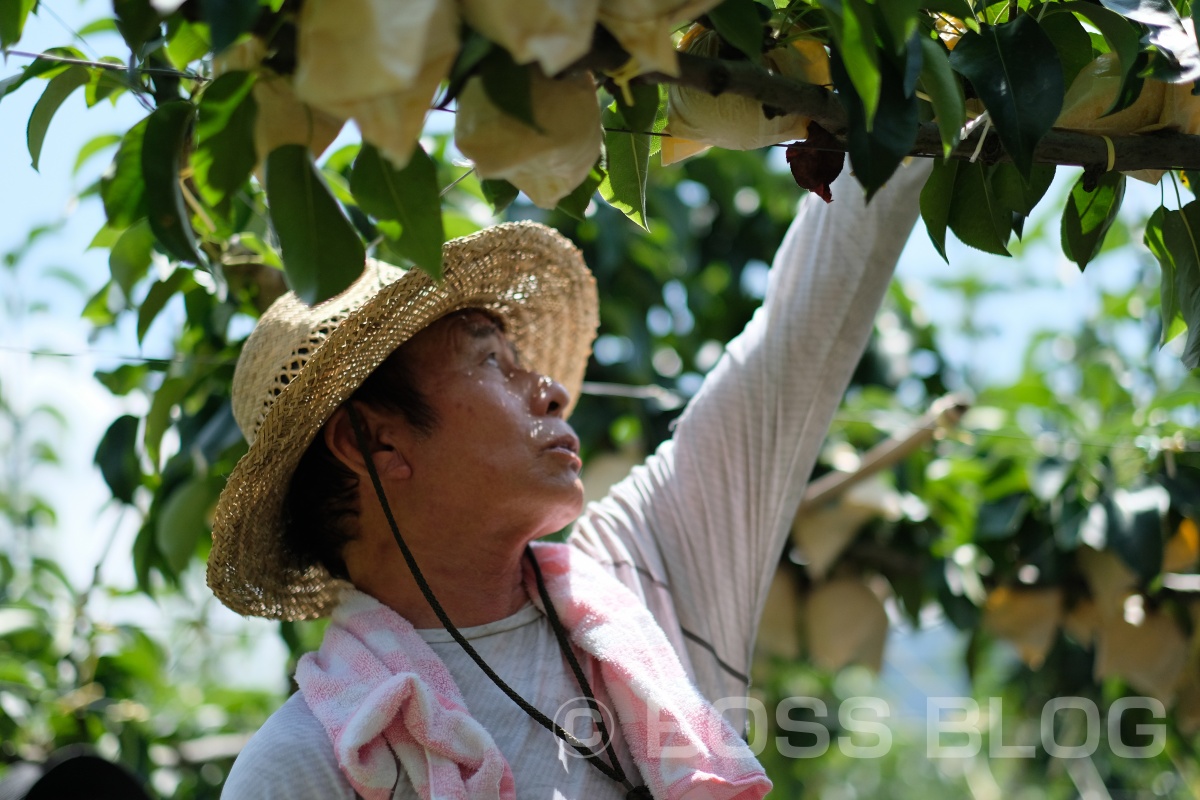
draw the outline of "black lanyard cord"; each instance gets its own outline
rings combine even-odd
[[[595,697],[567,640],[566,634],[546,592],[541,573],[530,549],[526,547],[526,554],[533,566],[540,595],[560,646],[598,719],[598,724],[612,765],[606,763],[600,755],[529,703],[514,690],[487,664],[450,620],[419,568],[411,551],[403,539],[386,498],[381,481],[370,454],[369,445],[361,418],[351,402],[346,406],[358,447],[394,538],[418,587],[441,623],[455,641],[495,685],[531,718],[577,751],[591,764],[606,776],[622,785],[627,790],[627,798],[647,798],[651,796],[646,786],[633,786],[616,757]]]

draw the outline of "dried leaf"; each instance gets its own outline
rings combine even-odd
[[[845,159],[845,152],[836,138],[815,123],[809,123],[808,139],[803,143],[793,143],[787,147],[786,156],[792,175],[798,186],[816,194],[827,203],[832,202],[831,184],[841,172]]]

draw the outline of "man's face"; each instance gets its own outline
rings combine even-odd
[[[525,368],[498,324],[483,312],[469,311],[447,316],[424,329],[406,344],[407,359],[417,386],[437,415],[431,433],[414,438],[408,456],[413,472],[414,496],[450,525],[473,522],[496,526],[496,534],[526,541],[562,528],[579,516],[583,502],[578,439],[563,417],[570,396],[560,384]]]

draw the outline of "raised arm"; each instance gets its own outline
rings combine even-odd
[[[921,165],[902,168],[867,206],[858,185],[845,174],[834,185],[835,202],[827,206],[814,196],[806,197],[774,260],[765,302],[740,336],[734,339],[680,419],[675,435],[603,500],[588,507],[572,541],[601,557],[632,561],[654,610],[652,591],[668,591],[701,687],[708,691],[731,690],[748,671],[752,643],[771,575],[825,434],[867,340],[876,313],[918,211],[918,193],[928,169]]]

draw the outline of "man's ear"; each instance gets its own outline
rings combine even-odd
[[[357,405],[356,410],[365,429],[368,450],[381,479],[404,479],[411,476],[412,469],[401,449],[402,438],[395,429],[398,423],[370,407]],[[336,410],[321,430],[321,434],[329,451],[341,464],[355,473],[361,479],[370,480],[347,408],[344,404]]]

